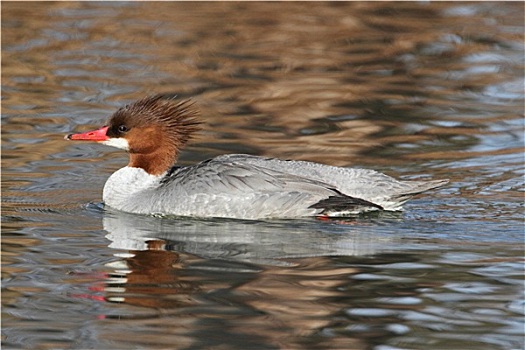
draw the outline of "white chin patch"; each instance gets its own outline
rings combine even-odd
[[[110,138],[109,140],[100,142],[103,144],[125,150],[129,150],[129,146],[128,141],[124,138]]]

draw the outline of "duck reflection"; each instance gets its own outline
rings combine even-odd
[[[105,282],[104,290],[106,294],[105,300],[112,302],[122,302],[132,305],[154,308],[174,308],[193,303],[188,296],[199,291],[199,285],[190,280],[186,280],[185,276],[181,276],[182,260],[181,254],[166,250],[166,242],[161,240],[150,240],[145,242],[146,250],[132,250],[124,260],[111,264],[115,268],[114,272]]]
[[[195,255],[205,259],[222,259],[268,265],[287,265],[286,259],[319,256],[364,256],[386,251],[392,248],[393,237],[378,230],[377,225],[370,225],[368,221],[324,222],[315,219],[266,221],[218,219],[158,218],[111,211],[106,212],[103,221],[104,228],[108,233],[107,237],[111,242],[109,247],[122,250],[149,250],[147,243],[152,240],[163,240],[169,245],[163,250],[177,251]],[[393,214],[388,219],[399,219],[399,215]]]
[[[238,342],[244,346],[265,344],[271,347],[298,347],[300,338],[316,334],[325,327],[333,324],[334,316],[348,307],[343,286],[347,285],[351,276],[362,271],[357,268],[334,264],[333,256],[360,256],[374,254],[388,249],[391,240],[385,235],[362,232],[367,223],[354,226],[319,222],[314,220],[266,222],[231,220],[202,220],[143,217],[129,214],[106,212],[103,222],[111,247],[121,251],[115,255],[122,259],[110,264],[114,272],[105,282],[105,300],[145,308],[164,317],[172,317],[177,324],[185,320],[184,340],[191,332],[191,346],[206,347],[224,343],[234,346]],[[360,341],[344,336],[339,340],[346,346],[361,347]],[[330,345],[338,344],[338,336],[330,336]],[[164,321],[158,327],[168,327]],[[154,320],[158,315],[148,315]],[[218,332],[214,337],[209,333]]]

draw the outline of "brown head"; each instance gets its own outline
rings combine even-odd
[[[111,116],[105,126],[96,130],[84,133],[66,135],[67,140],[83,140],[94,141],[126,150],[130,153],[130,161],[128,166],[142,168],[151,175],[160,175],[173,166],[180,151],[191,137],[194,132],[198,131],[200,122],[197,118],[198,114],[193,108],[191,101],[176,101],[171,97],[164,95],[154,95],[137,101],[119,109]]]

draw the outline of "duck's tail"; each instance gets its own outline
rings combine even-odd
[[[404,186],[402,190],[394,194],[379,204],[385,208],[383,209],[388,210],[395,211],[402,210],[402,205],[414,196],[432,189],[438,188],[446,185],[449,181],[447,178],[442,180],[420,181],[403,181]]]

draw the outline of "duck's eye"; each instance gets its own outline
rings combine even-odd
[[[123,125],[121,125],[118,127],[118,131],[121,132],[127,132],[129,130],[127,126]]]

